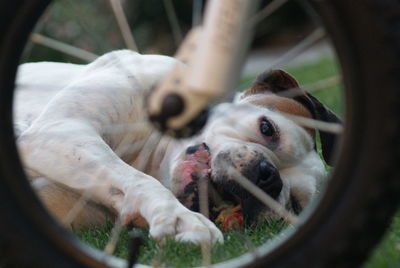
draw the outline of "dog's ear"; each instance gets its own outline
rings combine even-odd
[[[269,70],[271,71],[266,71],[257,76],[251,87],[243,93],[243,97],[244,96],[255,94],[265,93],[269,92],[278,94],[283,91],[287,91],[289,89],[294,89],[299,88],[299,84],[295,78],[286,72],[282,70]]]
[[[314,119],[326,122],[333,123],[342,124],[342,121],[329,109],[317,99],[307,92],[304,97],[296,97],[295,99],[301,103],[309,109],[313,115]],[[333,159],[334,153],[338,140],[338,135],[328,132],[319,130],[319,131],[322,150],[322,154],[325,160],[329,165],[333,165]]]
[[[304,106],[311,114],[314,119],[326,122],[337,123],[341,124],[341,120],[330,110],[317,99],[313,96],[300,88],[299,84],[293,76],[282,70],[270,70],[262,73],[257,77],[250,89],[246,90],[241,97],[244,97],[255,94],[264,94],[262,93],[270,94],[272,93],[282,97],[291,98]],[[331,165],[333,160],[334,150],[338,139],[337,135],[319,130],[323,157],[326,162]]]

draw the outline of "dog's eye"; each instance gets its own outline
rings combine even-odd
[[[267,118],[262,118],[260,122],[260,131],[264,136],[268,137],[272,137],[274,135],[275,131],[274,127],[271,122],[266,119]]]

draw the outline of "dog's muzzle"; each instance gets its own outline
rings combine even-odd
[[[241,204],[243,216],[247,225],[251,224],[257,221],[261,212],[269,209],[254,196],[246,190],[237,182],[226,173],[223,177],[217,178],[213,178],[213,182],[220,191],[225,193],[225,198],[230,198],[230,200],[235,200]],[[283,184],[278,170],[268,161],[264,159],[258,159],[252,161],[240,169],[240,173],[274,199],[278,199],[283,188]]]
[[[209,182],[209,206],[211,220],[219,214],[212,211],[224,204],[241,205],[243,215],[246,223],[249,224],[256,222],[259,215],[263,210],[269,210],[263,204],[237,182],[234,179],[235,174],[229,174],[230,167],[232,167],[274,199],[278,199],[283,187],[283,183],[277,169],[261,155],[245,163],[235,163],[231,158],[231,152],[220,152],[215,156],[214,171],[211,170],[212,153],[205,143],[201,143],[187,148],[184,161],[180,163],[180,176],[182,180],[181,190],[178,198],[183,204],[192,210],[199,211],[198,183],[200,177],[206,178]]]

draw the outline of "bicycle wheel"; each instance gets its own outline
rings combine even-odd
[[[237,262],[228,263],[233,266],[266,267],[353,267],[359,265],[382,234],[398,203],[397,193],[400,187],[396,166],[398,151],[396,147],[399,134],[397,114],[398,100],[399,67],[396,61],[399,52],[398,45],[400,38],[397,30],[400,6],[396,1],[365,1],[364,2],[333,1],[314,1],[310,3],[318,14],[336,49],[342,70],[346,97],[346,127],[337,159],[336,167],[328,184],[327,190],[304,224],[280,244],[271,250],[264,247],[257,249],[258,258],[244,257]],[[33,193],[22,170],[15,144],[12,122],[12,103],[15,75],[24,46],[34,24],[50,1],[20,1],[0,4],[0,13],[4,19],[0,24],[0,31],[3,37],[0,42],[0,70],[2,130],[0,138],[1,176],[0,198],[5,215],[1,223],[0,244],[2,265],[21,267],[53,267],[55,263],[60,267],[103,267],[108,264],[123,265],[116,261],[102,262],[99,254],[84,245],[66,232],[49,217]],[[378,129],[380,137],[375,136]]]

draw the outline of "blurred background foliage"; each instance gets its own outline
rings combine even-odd
[[[94,53],[100,55],[112,50],[126,48],[110,5],[110,0],[54,0],[36,27],[36,32]],[[166,12],[165,1],[172,1],[182,33],[186,33],[192,24],[192,17],[193,1],[189,0],[122,0],[123,5],[136,41],[141,53],[155,53],[173,55],[176,48],[176,43],[173,38],[172,29]],[[267,47],[293,43],[301,39],[312,30],[313,24],[301,5],[296,1],[289,1],[277,12],[260,23],[257,27],[252,49],[263,49]],[[59,52],[36,44],[31,43],[26,50],[24,61],[38,61],[45,60],[81,63],[82,61]],[[268,4],[272,0],[263,0],[262,6]],[[201,2],[207,2],[207,0],[197,0]]]

